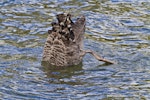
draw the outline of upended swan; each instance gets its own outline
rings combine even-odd
[[[73,22],[71,19],[71,14],[67,13],[68,14],[64,13],[56,15],[58,22],[51,22],[52,28],[51,30],[48,30],[49,35],[48,36],[45,44],[43,53],[43,57],[42,61],[47,62],[51,65],[54,66],[68,66],[77,65],[81,63],[83,58],[86,53],[89,53],[93,55],[97,60],[112,64],[114,63],[114,62],[107,60],[101,57],[93,51],[91,50],[83,50],[83,42],[84,38],[85,26],[86,20],[84,16],[82,16],[75,21],[77,22]]]

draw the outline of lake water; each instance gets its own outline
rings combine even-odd
[[[143,100],[150,100],[150,0],[1,0],[0,3],[0,65],[0,98],[3,100],[72,100]],[[48,34],[47,32],[51,27],[51,21],[56,20],[55,15],[64,11],[68,11],[72,13],[75,19],[76,17],[81,14],[86,16],[86,28],[84,46],[85,49],[90,49],[95,51],[105,58],[117,62],[117,64],[109,65],[98,61],[90,55],[86,55],[83,60],[83,64],[78,66],[59,70],[51,70],[48,68],[41,65],[41,61],[44,43]]]

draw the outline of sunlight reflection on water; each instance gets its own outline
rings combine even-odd
[[[0,98],[5,99],[61,99],[101,99],[105,100],[120,99],[150,99],[150,62],[150,25],[149,27],[150,19],[149,7],[150,3],[148,0],[117,0],[95,1],[94,0],[88,1],[81,1],[57,0],[53,1],[49,0],[25,0],[21,1],[17,0],[7,0],[3,1],[0,1],[0,22],[1,20],[0,27]],[[110,65],[105,64],[102,62],[96,61],[91,55],[87,55],[84,57],[82,65],[77,66],[60,70],[51,70],[47,67],[41,66],[41,60],[44,44],[47,36],[47,32],[51,27],[51,23],[55,18],[55,14],[65,11],[65,10],[73,12],[74,17],[76,17],[80,14],[84,14],[87,20],[84,45],[85,43],[85,49],[92,49],[106,58],[118,62],[118,64]]]

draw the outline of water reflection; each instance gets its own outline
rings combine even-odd
[[[49,80],[50,83],[61,84],[75,85],[76,83],[76,85],[80,84],[84,84],[82,83],[81,83],[71,78],[75,75],[75,76],[78,75],[83,75],[84,73],[82,68],[82,64],[81,64],[77,66],[66,67],[60,68],[61,67],[57,68],[55,67],[57,66],[53,66],[53,69],[52,66],[50,68],[49,64],[44,63],[42,64],[43,66],[43,71],[44,71],[46,75]]]

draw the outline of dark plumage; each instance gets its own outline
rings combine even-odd
[[[52,30],[49,30],[48,32],[49,34],[46,41],[44,48],[43,57],[43,61],[45,61],[49,63],[50,65],[57,66],[67,66],[78,65],[82,60],[83,56],[87,53],[91,53],[97,59],[101,61],[107,62],[109,63],[113,63],[113,62],[106,60],[102,58],[93,52],[94,51],[88,50],[84,51],[83,48],[83,43],[85,28],[85,17],[83,16],[77,19],[78,20],[74,23],[71,19],[71,15],[69,14],[59,14],[56,16],[58,21],[57,23],[55,22],[52,23]]]

